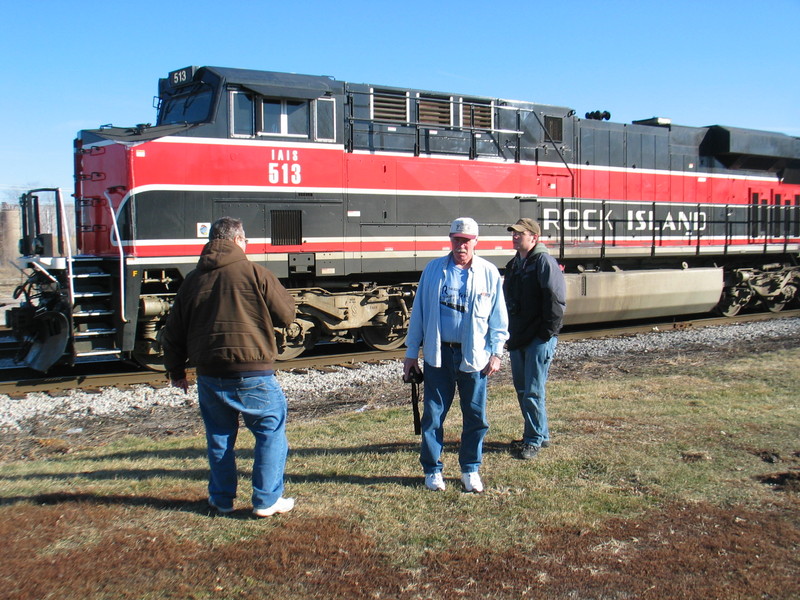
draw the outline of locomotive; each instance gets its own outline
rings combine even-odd
[[[297,299],[296,322],[275,332],[281,359],[291,359],[319,343],[363,341],[374,349],[389,350],[403,346],[419,273],[429,260],[448,251],[447,224],[458,216],[470,216],[481,225],[477,253],[502,268],[513,254],[508,225],[525,216],[540,222],[543,239],[564,269],[568,292],[567,325],[715,311],[730,317],[754,302],[776,311],[798,299],[800,234],[800,138],[776,133],[721,126],[686,127],[657,116],[629,123],[614,123],[607,112],[593,111],[580,118],[572,108],[532,102],[339,81],[331,77],[214,67],[187,67],[158,80],[157,123],[79,131],[75,144],[74,228],[68,226],[67,204],[57,189],[32,190],[21,197],[22,225],[19,266],[30,276],[15,292],[21,303],[7,313],[7,324],[24,343],[17,360],[34,369],[107,359],[130,360],[158,369],[160,361],[159,333],[181,282],[195,265],[212,221],[224,215],[243,219],[248,237],[247,256],[272,270]],[[55,202],[58,219],[53,231],[44,231],[38,214],[42,202]]]

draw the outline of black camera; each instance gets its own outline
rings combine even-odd
[[[413,368],[406,377],[405,373],[402,377],[404,383],[412,383],[419,384],[423,382],[423,373]]]

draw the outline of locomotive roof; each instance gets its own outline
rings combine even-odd
[[[99,128],[82,130],[79,134],[85,143],[100,141],[106,139],[129,142],[142,142],[170,135],[174,135],[191,128],[194,124],[175,124],[162,126],[155,128],[149,124],[141,124],[131,127],[127,127],[103,126]]]
[[[796,169],[800,167],[800,138],[779,133],[715,125],[704,127],[682,127],[654,118],[632,122],[640,125],[661,126],[667,123],[672,136],[680,135],[696,137],[686,143],[699,144],[700,154],[718,157],[730,166],[756,164],[761,168],[777,169],[786,166]],[[348,83],[329,76],[311,75],[224,67],[206,66],[202,67],[190,67],[192,80],[203,79],[202,71],[211,74],[211,79],[218,79],[226,83],[240,86],[267,97],[273,96],[277,93],[298,98],[312,99],[331,94],[342,94],[349,90],[367,92],[372,88],[403,91],[409,88],[368,84]],[[181,124],[162,126],[155,130],[148,124],[132,127],[104,127],[83,132],[84,140],[101,139],[135,142],[178,133],[195,125]],[[510,107],[546,107],[567,112],[568,108],[531,102],[498,98],[501,104]],[[624,123],[607,122],[604,127],[626,127]],[[439,92],[414,90],[423,94],[440,95],[452,95]],[[490,98],[475,95],[457,94],[470,98],[490,100]],[[767,156],[773,162],[767,167],[763,164]]]
[[[279,86],[294,97],[311,99],[319,97],[327,93],[341,92],[343,84],[327,76],[318,76],[221,67],[203,67],[207,70],[212,72],[225,79],[227,83],[239,84],[255,92],[267,95],[275,95],[275,86]]]
[[[263,95],[269,96],[275,94],[275,86],[280,86],[286,94],[294,97],[313,99],[328,93],[341,93],[347,88],[378,88],[382,90],[394,90],[401,91],[411,89],[420,93],[441,96],[455,95],[489,101],[496,98],[475,94],[469,94],[461,93],[455,94],[438,91],[378,84],[347,82],[341,81],[329,76],[318,76],[222,67],[202,67],[206,70],[216,74],[224,79],[227,83],[240,85]],[[556,108],[563,108],[558,106],[504,98],[497,98],[511,106],[516,105],[525,105],[552,106]]]
[[[704,144],[714,154],[741,154],[767,156],[786,158],[800,158],[800,137],[793,137],[786,134],[748,129],[714,125],[708,127],[708,132],[705,137]]]

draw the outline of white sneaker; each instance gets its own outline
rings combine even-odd
[[[470,472],[468,473],[462,473],[461,479],[465,489],[468,492],[482,493],[484,491],[484,487],[478,472]]]
[[[253,509],[253,514],[258,517],[269,517],[275,514],[290,512],[294,508],[295,502],[295,498],[285,498],[281,497],[271,506],[267,508]]]
[[[425,485],[429,490],[436,491],[444,491],[446,488],[441,472],[425,474]]]

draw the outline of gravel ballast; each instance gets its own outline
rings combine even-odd
[[[691,351],[695,349],[740,348],[744,345],[756,343],[762,347],[779,340],[794,346],[800,339],[800,319],[791,318],[723,326],[649,333],[622,337],[577,341],[560,341],[551,376],[575,371],[578,366],[588,361],[608,360],[621,356],[638,356]],[[196,384],[190,387],[188,394],[171,387],[156,389],[145,384],[125,390],[106,388],[100,394],[74,390],[56,398],[42,393],[31,393],[18,400],[0,394],[0,431],[21,433],[32,429],[38,422],[62,419],[66,422],[111,416],[120,417],[161,409],[195,407],[197,402]],[[359,368],[342,368],[304,373],[281,372],[277,375],[288,399],[290,411],[308,417],[335,412],[361,411],[406,401],[407,391],[401,381],[402,367],[400,361],[386,361],[378,364],[367,364]],[[507,366],[494,379],[494,383],[507,383],[510,379],[510,370]],[[81,427],[73,427],[71,433],[80,433]]]

